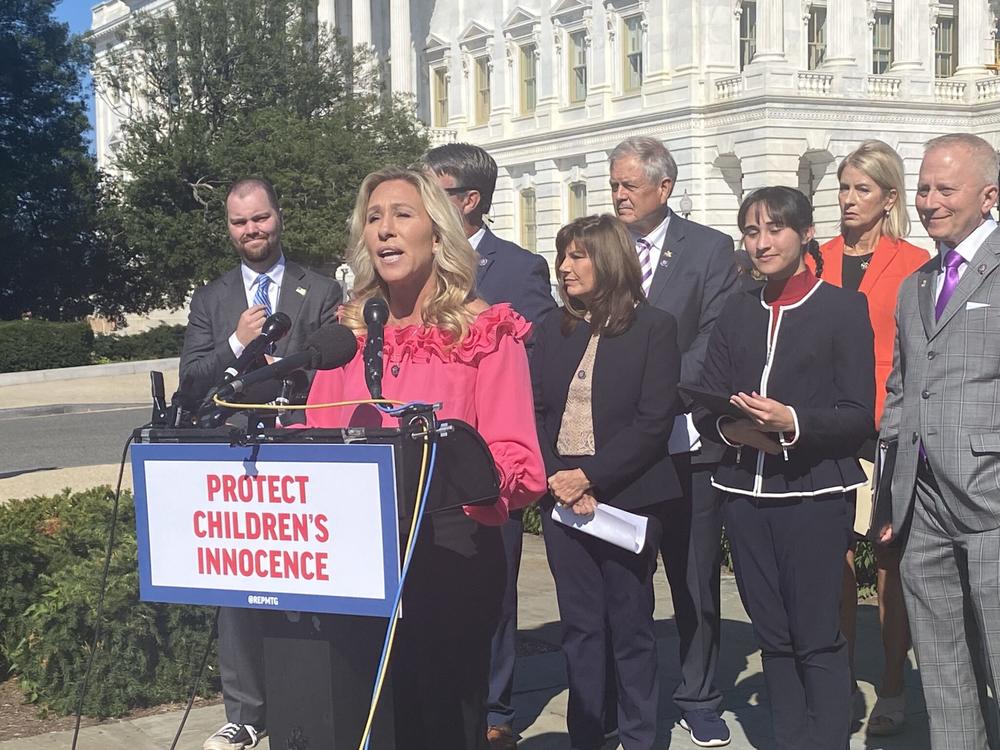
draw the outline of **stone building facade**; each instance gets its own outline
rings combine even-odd
[[[746,192],[769,183],[798,186],[815,201],[818,237],[825,240],[837,232],[837,165],[863,138],[881,138],[897,149],[905,161],[910,211],[923,141],[946,132],[971,131],[1000,147],[1000,89],[997,2],[979,0],[318,0],[317,16],[357,42],[373,45],[384,61],[393,91],[414,93],[419,111],[436,141],[464,140],[484,146],[502,167],[492,218],[497,232],[552,258],[557,228],[577,215],[610,210],[607,155],[624,136],[652,135],[668,143],[681,171],[671,204],[675,210],[735,235],[736,208]],[[99,52],[116,39],[114,29],[136,11],[169,7],[170,0],[105,0],[93,8],[93,28]],[[122,106],[98,97],[98,160],[109,161]],[[930,246],[918,222],[914,221],[913,241]]]

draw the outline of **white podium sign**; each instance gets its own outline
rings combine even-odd
[[[235,447],[216,443],[178,444],[157,443],[132,446],[140,575],[140,599],[152,601],[381,616],[389,616],[399,583],[399,551],[393,446],[369,444],[272,444]]]

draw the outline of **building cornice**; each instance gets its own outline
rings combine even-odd
[[[972,105],[944,105],[934,102],[920,103],[898,102],[889,110],[880,102],[864,108],[857,100],[824,98],[821,103],[796,97],[761,96],[743,99],[736,103],[689,106],[644,113],[612,122],[598,122],[542,133],[536,131],[512,138],[493,140],[482,144],[507,164],[574,155],[602,149],[608,150],[625,138],[632,136],[650,136],[668,140],[682,134],[703,136],[745,125],[768,126],[782,130],[784,122],[796,122],[795,129],[801,129],[802,122],[813,122],[818,127],[835,130],[855,126],[859,129],[880,130],[898,130],[902,132],[976,130],[1000,124],[1000,112],[988,103]]]

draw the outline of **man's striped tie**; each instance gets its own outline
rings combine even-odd
[[[260,274],[256,280],[257,286],[253,301],[254,305],[263,305],[266,317],[272,316],[272,309],[268,292],[271,281],[267,274]]]
[[[268,292],[271,281],[267,274],[260,274],[256,281],[257,285],[253,301],[254,305],[263,305],[266,318],[272,317],[272,308]],[[273,354],[276,347],[273,341],[266,349],[266,354]]]
[[[640,238],[636,240],[636,248],[640,264],[643,293],[648,296],[650,290],[653,271],[651,254],[652,246],[645,238]]]

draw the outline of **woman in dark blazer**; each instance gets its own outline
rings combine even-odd
[[[550,492],[542,501],[541,513],[548,560],[556,585],[569,682],[568,731],[573,749],[594,750],[604,744],[603,717],[607,660],[606,645],[610,640],[616,674],[619,738],[625,750],[652,749],[656,735],[658,691],[652,581],[661,530],[655,511],[658,503],[680,500],[682,494],[666,444],[678,407],[676,386],[681,372],[675,322],[671,315],[648,305],[642,292],[640,267],[631,238],[617,217],[583,217],[562,228],[557,235],[557,268],[564,307],[548,315],[535,334],[531,365],[538,431]],[[646,543],[637,554],[552,520],[554,503],[570,508],[583,521],[602,503],[647,517]]]
[[[865,296],[821,282],[806,266],[805,254],[817,253],[810,202],[799,192],[782,186],[755,191],[742,203],[737,219],[750,260],[766,280],[765,287],[731,296],[710,337],[701,386],[727,396],[739,417],[713,414],[699,407],[696,420],[702,438],[723,441],[728,447],[712,483],[725,494],[723,509],[739,590],[759,644],[774,729],[774,745],[779,750],[845,750],[850,726],[850,671],[846,642],[839,628],[839,601],[843,559],[852,538],[853,514],[846,495],[867,481],[855,455],[874,428],[874,347]]]

